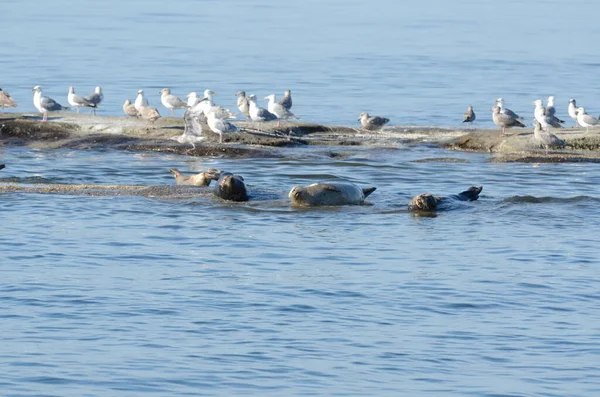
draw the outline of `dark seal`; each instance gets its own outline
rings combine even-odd
[[[408,205],[408,209],[411,211],[432,211],[438,209],[439,204],[455,201],[474,201],[478,199],[483,187],[481,186],[473,186],[468,189],[456,195],[452,195],[447,197],[435,196],[428,193],[418,195],[412,199]]]
[[[222,199],[232,201],[248,201],[249,198],[243,176],[235,175],[229,172],[222,172],[214,189],[214,194]]]

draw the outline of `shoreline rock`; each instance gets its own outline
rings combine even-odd
[[[54,114],[47,123],[40,123],[40,116],[15,113],[2,113],[0,117],[0,142],[5,145],[29,146],[39,149],[78,149],[111,148],[122,150],[157,151],[194,156],[261,157],[283,157],[280,148],[311,146],[362,146],[379,147],[403,145],[430,145],[449,150],[487,153],[492,155],[490,162],[600,162],[600,134],[592,130],[587,134],[584,129],[566,128],[552,131],[567,143],[567,148],[552,151],[546,156],[545,152],[533,139],[532,130],[508,130],[504,137],[499,130],[480,129],[472,130],[457,128],[391,126],[377,132],[364,131],[357,127],[331,126],[302,122],[284,123],[278,128],[275,123],[263,123],[259,132],[256,123],[245,121],[235,121],[241,132],[223,135],[223,144],[218,143],[219,136],[204,126],[205,139],[193,149],[190,144],[182,144],[172,139],[183,134],[183,118],[166,117],[159,119],[153,126],[143,120],[133,118],[112,116],[99,116],[65,113]]]

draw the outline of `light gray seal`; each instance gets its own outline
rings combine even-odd
[[[186,176],[182,174],[177,168],[172,168],[168,170],[174,177],[176,181],[176,185],[183,186],[209,186],[212,180],[218,180],[221,172],[213,168],[208,169],[206,172],[201,172],[197,174],[193,175]]]
[[[248,201],[249,197],[243,176],[235,175],[229,172],[221,172],[213,192],[217,196],[225,200],[234,201]]]
[[[361,188],[353,183],[345,182],[331,182],[327,183],[315,183],[304,187],[300,186],[294,186],[290,191],[288,195],[293,204],[297,206],[329,206],[352,205],[360,205],[372,192],[376,190],[376,187]]]
[[[432,211],[438,209],[439,204],[454,201],[474,201],[478,199],[483,187],[481,186],[473,186],[468,189],[456,195],[446,197],[434,196],[428,193],[421,194],[413,198],[408,205],[408,209],[411,211]]]

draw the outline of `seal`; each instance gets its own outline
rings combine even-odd
[[[0,170],[5,168],[5,164],[0,164]]]
[[[484,186],[473,186],[468,189],[456,195],[446,197],[434,196],[428,193],[421,194],[413,198],[408,205],[409,211],[432,211],[438,209],[439,204],[454,201],[474,201],[478,199],[483,187]]]
[[[201,172],[197,174],[193,175],[186,176],[182,174],[177,168],[172,168],[168,170],[174,177],[176,181],[176,185],[195,186],[209,186],[212,180],[218,180],[221,172],[213,168],[208,169],[206,172]]]
[[[288,195],[293,204],[297,206],[329,206],[352,205],[359,205],[363,203],[366,197],[376,190],[376,187],[362,188],[352,183],[344,182],[331,182],[329,183],[315,183],[305,187],[299,186],[294,186],[290,191]]]
[[[214,190],[215,195],[225,200],[234,201],[248,201],[249,198],[243,176],[235,175],[229,172],[221,172]]]

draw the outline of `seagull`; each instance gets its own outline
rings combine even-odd
[[[237,106],[240,111],[245,115],[247,120],[251,119],[250,118],[249,107],[249,102],[247,97],[245,91],[240,91],[234,95],[238,97],[237,102]]]
[[[129,99],[126,99],[126,100],[123,106],[123,112],[128,116],[135,117],[139,117],[140,115],[135,106]]]
[[[284,97],[279,100],[278,103],[278,104],[282,105],[285,109],[289,111],[290,110],[292,106],[292,101],[291,92],[289,89],[285,91],[284,96]]]
[[[214,111],[210,111],[207,116],[207,123],[209,127],[212,131],[220,135],[219,143],[222,143],[222,138],[224,133],[230,133],[239,131],[238,127],[223,118],[218,118]]]
[[[499,98],[495,100],[495,101],[500,109],[501,113],[509,116],[514,119],[521,121],[525,120],[524,119],[511,110],[507,108],[504,108],[504,100],[503,98]]]
[[[141,113],[141,108],[145,106],[149,106],[148,100],[144,97],[144,91],[142,90],[138,90],[137,93],[138,94],[135,100],[134,105],[137,110]]]
[[[48,112],[53,111],[57,111],[70,109],[61,105],[52,99],[48,97],[42,95],[42,90],[39,85],[32,88],[31,90],[34,91],[33,101],[34,105],[43,115],[42,122],[46,122],[47,120]]]
[[[264,98],[269,101],[267,107],[268,111],[276,116],[278,120],[278,128],[282,119],[286,121],[290,118],[298,118],[284,106],[279,103],[275,102],[275,94],[271,94]]]
[[[473,106],[469,105],[467,110],[465,114],[463,116],[463,123],[471,123],[476,120],[476,115],[473,109]]]
[[[87,107],[94,108],[97,106],[96,105],[85,98],[79,95],[75,94],[75,91],[73,86],[69,86],[68,98],[68,102],[71,107],[76,107],[77,109],[77,113],[79,113],[81,107]]]
[[[210,111],[214,112],[217,118],[230,119],[236,119],[236,114],[230,110],[225,108],[221,106],[215,105],[212,100],[212,94],[216,94],[215,92],[208,90],[204,90],[205,98],[201,98],[194,92],[190,93],[188,101],[193,103],[191,107],[195,113],[200,113],[204,119]]]
[[[589,132],[589,127],[593,127],[599,124],[600,124],[600,121],[592,116],[586,113],[584,108],[580,106],[577,110],[577,121],[579,125],[586,128],[586,132]]]
[[[198,103],[201,99],[197,93],[198,92],[192,92],[186,95],[187,99],[188,97],[187,103],[188,107],[192,107]]]
[[[161,93],[161,102],[163,106],[170,110],[172,116],[174,116],[174,109],[182,109],[188,107],[187,103],[183,101],[179,98],[171,93],[170,88],[164,88],[158,93]]]
[[[100,86],[96,86],[95,89],[94,93],[93,93],[86,97],[84,98],[95,105],[95,107],[93,107],[93,114],[96,115],[96,110],[99,105],[103,100],[104,96],[103,97],[102,89]]]
[[[539,99],[531,103],[537,106],[534,111],[534,116],[535,120],[539,122],[542,129],[547,130],[551,127],[558,128],[562,128],[557,118],[549,115],[547,109],[543,105],[543,100]]]
[[[171,138],[183,144],[187,143],[191,144],[193,149],[196,148],[195,144],[205,139],[205,137],[203,134],[202,122],[206,120],[204,116],[200,113],[194,112],[192,108],[188,108],[185,112],[183,117],[184,121],[184,133],[180,136]]]
[[[371,116],[366,112],[362,112],[358,120],[361,122],[361,126],[366,130],[373,131],[380,129],[391,120],[390,119],[377,116]]]
[[[576,100],[574,99],[570,99],[569,102],[568,109],[568,113],[569,115],[575,122],[574,128],[578,126],[577,115],[577,111]]]
[[[566,122],[563,120],[558,119],[555,114],[556,112],[554,105],[554,96],[549,96],[547,99],[547,104],[546,109],[547,113],[552,119],[554,121],[560,124],[562,124]]]
[[[501,128],[502,128],[502,135],[505,135],[505,128],[518,127],[526,127],[519,120],[501,112],[500,106],[494,106],[491,108],[493,112],[492,115],[494,124]]]
[[[261,107],[256,104],[256,96],[253,94],[248,97],[249,105],[249,110],[250,116],[252,120],[259,123],[259,132],[260,130],[260,126],[262,122],[269,121],[273,121],[277,119],[276,115]]]
[[[158,111],[155,107],[149,106],[141,106],[138,110],[139,114],[142,119],[147,120],[153,125],[155,121],[161,117],[160,113]]]
[[[2,112],[4,112],[4,108],[7,107],[17,107],[17,105],[12,98],[10,94],[0,88],[0,107],[2,108]]]
[[[545,147],[547,157],[549,148],[561,148],[565,146],[565,142],[549,131],[543,129],[540,123],[535,119],[533,123],[534,129],[534,139],[539,143]]]

